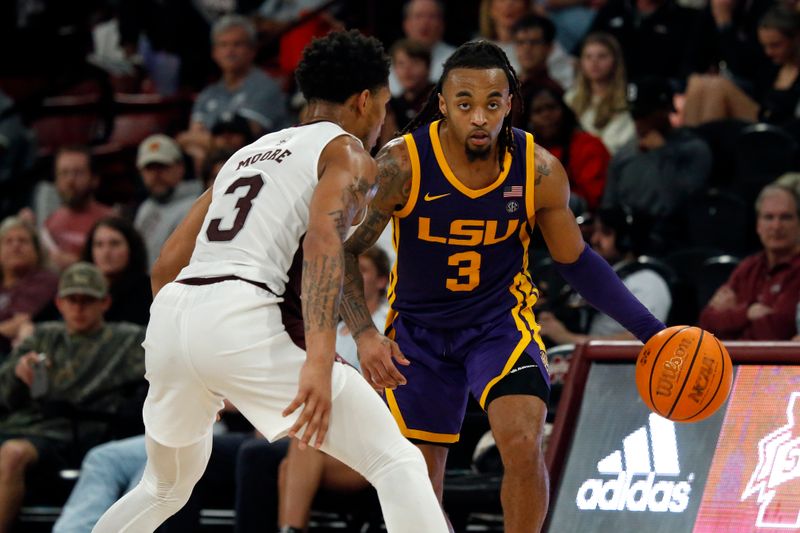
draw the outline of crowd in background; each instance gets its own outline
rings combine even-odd
[[[382,39],[391,58],[391,98],[379,146],[405,127],[436,88],[444,61],[462,41],[483,37],[501,46],[520,79],[522,101],[514,103],[515,126],[532,132],[537,142],[558,157],[569,174],[572,207],[587,240],[615,269],[628,287],[661,321],[701,325],[723,339],[790,340],[800,335],[800,29],[800,4],[777,0],[485,0],[450,2],[418,0],[380,2],[244,0],[204,1],[96,0],[82,3],[22,0],[0,6],[0,42],[8,52],[0,57],[0,241],[0,503],[0,532],[9,531],[24,497],[27,471],[75,463],[91,447],[119,435],[107,418],[126,404],[135,414],[144,380],[141,341],[152,301],[148,273],[162,245],[224,163],[238,149],[262,135],[301,121],[304,103],[291,75],[306,42],[329,31],[354,27]],[[540,290],[538,317],[547,346],[570,345],[590,339],[632,339],[620,325],[588,308],[554,273],[541,239],[533,238],[530,273]],[[226,418],[237,435],[212,460],[211,472],[236,471],[238,532],[270,526],[271,515],[251,519],[255,494],[263,494],[237,465],[244,453],[264,452],[261,463],[286,451],[260,441],[232,410]],[[385,291],[393,250],[387,245],[364,258],[362,269],[377,324],[386,317]],[[111,448],[113,457],[131,457],[127,473],[108,490],[112,500],[140,475],[144,451],[142,438]],[[358,365],[344,328],[336,350]],[[286,490],[285,468],[274,461],[272,486]],[[61,532],[88,530],[65,525],[69,516],[92,517],[89,511],[62,516]],[[78,432],[75,421],[83,411],[92,422]],[[134,423],[120,431],[131,436],[142,429]]]

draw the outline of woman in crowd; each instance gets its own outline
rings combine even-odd
[[[565,94],[565,101],[575,112],[584,130],[601,138],[609,152],[613,154],[635,139],[635,128],[633,120],[627,109],[626,90],[626,76],[623,55],[618,41],[612,36],[606,33],[596,32],[587,36],[581,50],[575,88]]]
[[[46,260],[45,254],[34,226],[18,217],[8,217],[0,225],[0,354],[4,355],[9,352],[13,341],[21,338],[25,332],[31,330],[31,321],[48,308],[57,293],[58,276],[44,267]]]
[[[600,139],[582,130],[574,113],[564,102],[558,93],[551,88],[539,87],[531,96],[525,107],[528,111],[528,129],[535,134],[537,143],[546,148],[563,163],[569,177],[573,198],[579,197],[585,200],[587,209],[594,211],[602,198],[605,185],[610,155]]]
[[[129,222],[119,217],[109,217],[98,221],[89,233],[83,255],[83,260],[94,263],[108,279],[112,303],[104,318],[108,322],[126,321],[146,326],[149,319],[149,309],[152,302],[152,294],[149,277],[147,273],[147,254],[142,238]]]
[[[765,13],[758,26],[758,38],[765,54],[774,63],[757,77],[752,97],[727,77],[716,75],[694,75],[689,78],[683,111],[685,126],[691,126],[726,118],[734,118],[752,122],[761,121],[781,125],[795,119],[797,108],[800,103],[800,14],[782,5],[777,5]]]

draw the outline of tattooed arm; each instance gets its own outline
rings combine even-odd
[[[377,177],[378,189],[363,222],[345,244],[345,275],[344,296],[340,312],[357,343],[362,372],[369,383],[379,388],[387,387],[392,388],[406,381],[392,363],[393,358],[401,364],[408,364],[395,343],[380,334],[375,326],[365,300],[363,280],[358,261],[359,255],[375,244],[395,211],[405,205],[408,200],[411,183],[411,166],[405,141],[401,138],[389,142],[376,157],[378,168]]]
[[[574,216],[569,207],[570,188],[567,174],[561,163],[549,151],[537,145],[534,150],[535,166],[535,191],[534,200],[536,221],[541,231],[553,260],[562,263],[571,263],[575,261],[584,249],[585,245],[583,238]]]
[[[405,205],[409,195],[411,175],[411,167],[405,142],[402,138],[393,140],[382,149],[376,159],[378,167],[377,179],[378,189],[374,198],[371,202],[365,220],[345,244],[345,257],[346,267],[344,293],[344,299],[341,310],[342,316],[355,339],[367,330],[375,328],[365,301],[363,279],[358,266],[358,257],[376,242],[385,228],[395,210]]]
[[[331,403],[331,372],[335,351],[335,339],[344,270],[343,241],[357,213],[365,208],[374,193],[376,163],[356,141],[348,137],[341,137],[331,142],[323,151],[319,161],[320,177],[310,202],[308,227],[303,244],[302,293],[302,306],[307,354],[307,358],[301,371],[298,394],[283,414],[287,416],[303,405],[303,410],[289,431],[290,436],[300,438],[300,446],[305,447],[316,434],[315,447],[321,446],[327,430]]]

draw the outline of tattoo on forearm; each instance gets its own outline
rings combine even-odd
[[[346,236],[348,229],[349,225],[346,220],[344,214],[344,210],[336,210],[328,213],[334,220],[336,230],[342,239]]]
[[[362,333],[373,326],[372,318],[365,301],[363,281],[363,277],[359,269],[358,256],[346,252],[345,257],[345,277],[343,293],[344,297],[340,307],[340,312],[353,337],[356,338]]]
[[[309,260],[303,259],[302,290],[303,303],[302,307],[305,331],[307,334],[310,330],[335,328],[338,322],[338,311],[340,302],[343,259],[342,253],[335,256],[320,256]]]

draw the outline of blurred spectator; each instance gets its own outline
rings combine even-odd
[[[42,240],[53,262],[58,269],[62,270],[78,260],[85,244],[87,234],[96,221],[113,213],[113,209],[97,202],[93,196],[99,181],[92,164],[92,155],[87,147],[65,147],[58,150],[55,155],[55,186],[62,205],[46,219],[42,233]]]
[[[526,105],[529,131],[534,133],[537,143],[550,151],[563,165],[567,172],[572,192],[570,204],[578,215],[584,211],[574,208],[576,200],[582,200],[587,208],[592,211],[599,205],[605,187],[610,154],[599,138],[582,130],[573,111],[564,102],[559,93],[550,88],[541,87],[534,91]]]
[[[627,110],[625,65],[619,44],[613,36],[605,33],[593,33],[586,37],[582,47],[575,87],[565,95],[565,100],[576,113],[584,130],[600,137],[612,156],[623,147],[633,142],[636,134],[633,120]]]
[[[531,11],[531,0],[481,0],[480,9],[480,36],[492,41],[503,49],[515,71],[520,71],[520,66],[515,50],[515,26],[520,19]],[[564,50],[558,42],[554,42],[547,59],[548,70],[551,76],[565,89],[572,87],[574,80],[574,60]]]
[[[131,322],[145,327],[149,319],[149,309],[152,302],[152,294],[149,277],[147,273],[148,267],[147,254],[143,240],[139,234],[127,220],[117,217],[108,217],[101,220],[90,230],[81,260],[95,264],[105,277],[109,285],[111,304],[104,316],[106,322]]]
[[[637,261],[646,240],[648,223],[628,209],[619,207],[599,209],[594,218],[591,242],[593,249],[611,265],[634,296],[660,321],[665,322],[673,302],[668,284],[660,274],[646,266],[640,267]],[[541,327],[541,333],[550,339],[554,344],[574,344],[591,340],[607,339],[626,340],[634,340],[633,335],[617,322],[606,315],[597,313],[592,316],[586,334],[570,331],[551,311],[544,311],[537,314],[537,319]]]
[[[187,151],[194,165],[194,175],[202,174],[204,163],[209,153],[218,150],[223,150],[234,152],[255,140],[249,121],[237,113],[231,114],[227,113],[220,117],[211,129],[208,146],[203,146],[196,144],[187,145]]]
[[[779,4],[767,12],[758,24],[758,38],[767,57],[774,63],[757,77],[752,97],[734,84],[729,78],[722,76],[690,76],[683,110],[684,122],[688,127],[723,118],[736,118],[753,122],[760,121],[782,125],[796,118],[800,95],[800,14]]]
[[[397,77],[402,88],[401,94],[392,97],[388,103],[387,112],[378,143],[379,147],[394,137],[395,133],[401,130],[412,120],[425,104],[435,84],[429,81],[430,62],[431,58],[429,49],[420,43],[406,39],[402,39],[395,42],[390,51],[393,71]]]
[[[4,92],[0,89],[0,199],[0,218],[4,218],[5,214],[16,212],[21,206],[24,196],[29,193],[30,186],[27,174],[35,161],[36,151],[35,137],[32,131],[26,128],[14,103]]]
[[[596,15],[596,10],[604,4],[606,0],[544,0],[538,4],[544,8],[555,24],[557,38],[562,47],[569,53],[574,53],[590,28]]]
[[[23,331],[30,329],[32,320],[42,311],[46,309],[55,296],[59,277],[45,268],[45,254],[34,227],[18,217],[8,217],[0,225],[0,356],[4,356],[10,351],[12,342],[19,338]]]
[[[514,28],[515,54],[520,67],[517,73],[521,84],[520,88],[523,102],[529,103],[533,92],[543,87],[551,89],[562,95],[564,88],[550,77],[547,64],[547,59],[552,51],[555,34],[555,27],[549,19],[533,14],[528,14],[519,19]],[[525,109],[523,113],[516,113],[520,121],[514,126],[525,128],[528,109]]]
[[[359,256],[359,266],[363,281],[366,304],[377,328],[382,331],[386,325],[386,320],[389,309],[388,301],[386,297],[391,267],[387,254],[380,247],[374,246]],[[347,326],[343,322],[338,326],[336,342],[336,353],[357,369],[360,369],[356,345]]]
[[[625,65],[631,80],[651,75],[666,78],[677,87],[691,70],[692,43],[690,38],[697,18],[697,11],[679,6],[676,0],[609,0],[598,12],[592,26],[591,31],[602,31],[612,34],[620,44],[625,56]]]
[[[755,206],[757,215],[756,230],[764,250],[746,258],[735,269],[726,283],[716,292],[700,315],[700,326],[723,339],[760,340],[790,340],[796,333],[796,312],[800,294],[800,201],[793,189],[773,184],[765,187],[758,196]]]
[[[629,105],[635,121],[638,146],[629,146],[615,154],[611,160],[603,202],[604,206],[626,205],[650,215],[664,223],[690,195],[705,186],[710,172],[712,156],[708,145],[688,129],[673,129],[669,117],[673,109],[673,94],[667,81],[660,78],[646,78],[629,86]]]
[[[276,81],[271,78],[254,64],[256,53],[256,35],[254,27],[250,20],[238,15],[228,15],[219,20],[214,26],[212,32],[213,49],[212,54],[223,75],[219,81],[207,87],[198,95],[192,110],[189,130],[179,136],[179,143],[189,151],[192,145],[198,145],[204,149],[208,147],[211,128],[223,117],[237,114],[247,119],[253,135],[260,135],[266,132],[282,128],[288,121],[285,95]]]
[[[703,12],[693,39],[694,59],[693,71],[701,73],[716,74],[726,77],[752,97],[757,77],[764,74],[764,69],[769,67],[769,60],[765,55],[759,42],[757,32],[758,25],[765,12],[773,5],[774,0],[710,0]]]
[[[214,66],[210,57],[211,45],[209,35],[210,24],[220,15],[230,13],[239,7],[237,0],[223,1],[191,0],[117,0],[111,4],[118,8],[120,43],[127,57],[142,62],[157,91],[165,96],[172,95],[177,89],[185,87],[192,91],[200,90],[207,82]]]
[[[223,115],[214,125],[211,130],[211,136],[210,151],[222,149],[234,152],[254,141],[255,137],[246,118],[237,113],[230,115]]]
[[[430,50],[429,73],[429,82],[437,83],[443,72],[443,64],[456,48],[442,41],[445,28],[444,17],[444,3],[439,0],[410,0],[403,6],[403,31],[407,39],[418,42]],[[390,90],[393,96],[400,96],[404,90],[397,75],[393,64],[390,70],[389,82]]]
[[[794,190],[796,194],[800,195],[800,172],[788,172],[779,177],[774,183],[780,185],[790,188]]]
[[[208,189],[213,186],[215,179],[223,165],[233,156],[234,152],[223,149],[217,149],[217,150],[210,152],[206,158],[201,172],[201,176],[204,190]]]
[[[38,324],[33,334],[19,345],[0,369],[0,398],[9,412],[0,422],[0,530],[8,531],[20,507],[25,491],[25,474],[34,464],[52,470],[64,467],[69,454],[75,453],[73,427],[70,417],[43,411],[43,405],[54,401],[82,410],[119,413],[128,400],[124,387],[144,382],[143,328],[130,324],[104,324],[103,314],[110,304],[105,279],[97,268],[87,263],[76,263],[61,275],[56,303],[64,318],[64,322]],[[104,435],[108,425],[101,422],[83,421],[79,429],[80,444],[93,445]]]
[[[147,251],[148,263],[148,271],[158,257],[163,244],[184,217],[199,194],[202,185],[198,181],[184,182],[185,168],[180,148],[173,139],[165,135],[157,134],[146,138],[138,147],[137,164],[149,196],[138,208],[134,221],[134,227],[144,239]]]

